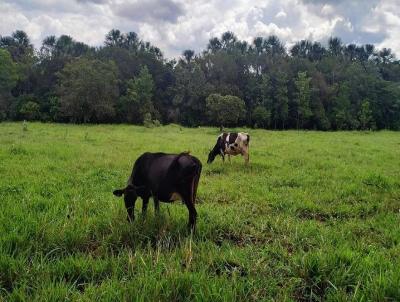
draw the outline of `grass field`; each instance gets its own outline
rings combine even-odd
[[[250,166],[245,168],[242,158],[236,157],[229,163],[222,164],[220,157],[211,165],[206,164],[208,150],[214,144],[218,131],[212,128],[187,129],[172,125],[153,129],[123,125],[81,126],[32,123],[24,131],[21,123],[1,123],[0,131],[0,300],[13,301],[76,301],[261,301],[400,301],[400,132],[324,132],[246,130],[250,132]],[[151,202],[146,220],[140,216],[141,200],[136,203],[136,221],[132,224],[127,223],[123,200],[112,196],[112,190],[125,184],[135,159],[144,151],[180,152],[188,149],[204,163],[198,194],[198,216],[197,233],[191,237],[187,230],[188,209],[181,203],[161,204],[161,216],[155,216]]]

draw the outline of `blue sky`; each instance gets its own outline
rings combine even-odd
[[[18,28],[27,32],[36,47],[40,47],[41,42],[45,36],[67,34],[78,40],[97,47],[103,43],[105,34],[112,28],[117,28],[124,32],[135,31],[141,39],[151,42],[160,48],[168,58],[179,56],[186,49],[192,49],[197,52],[204,49],[209,39],[226,31],[233,31],[239,38],[251,42],[254,37],[275,34],[289,47],[295,42],[302,39],[316,40],[325,43],[330,36],[339,36],[346,43],[366,44],[371,43],[379,48],[389,47],[400,57],[400,0],[356,0],[352,1],[306,0],[256,1],[237,0],[201,1],[187,0],[63,0],[0,0],[0,35],[8,35]]]

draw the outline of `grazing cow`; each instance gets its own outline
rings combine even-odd
[[[128,221],[134,221],[134,208],[137,197],[141,197],[143,201],[142,214],[146,213],[149,198],[153,197],[156,212],[159,212],[159,201],[166,202],[171,202],[177,200],[182,200],[188,208],[189,214],[189,225],[194,231],[197,214],[195,207],[195,201],[197,189],[202,167],[201,162],[195,157],[186,152],[178,154],[152,153],[147,152],[141,155],[136,161],[126,187],[122,189],[115,190],[113,194],[117,196],[124,196],[125,205],[128,215]]]
[[[224,162],[225,158],[225,154],[228,154],[228,158],[230,162],[230,155],[236,155],[240,154],[244,156],[245,162],[247,165],[249,161],[249,142],[250,138],[249,134],[240,132],[238,133],[223,133],[218,136],[216,144],[209,154],[207,163],[212,163],[217,155],[221,155]]]

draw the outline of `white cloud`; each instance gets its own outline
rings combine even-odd
[[[67,0],[35,0],[31,1],[17,0],[1,0],[0,5],[0,35],[10,35],[15,29],[21,29],[27,32],[36,47],[40,47],[42,39],[49,35],[67,34],[77,40],[96,46],[103,44],[105,34],[112,28],[117,28],[124,32],[131,31],[137,32],[141,39],[148,41],[161,48],[167,57],[179,56],[183,50],[190,48],[198,52],[204,49],[209,39],[214,36],[219,36],[226,31],[233,31],[239,38],[251,42],[254,37],[275,34],[288,46],[302,39],[325,41],[332,35],[339,35],[345,43],[371,43],[379,47],[389,47],[400,54],[400,3],[396,0],[337,1],[329,0],[283,0],[278,2],[271,0],[255,0],[250,2],[246,0],[187,0]]]
[[[277,18],[284,18],[288,15],[283,11],[278,12],[275,16]]]

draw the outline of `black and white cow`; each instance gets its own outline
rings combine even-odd
[[[136,160],[130,177],[125,188],[116,190],[112,193],[118,197],[124,195],[125,206],[128,214],[128,221],[134,221],[134,212],[135,202],[138,196],[143,199],[142,213],[145,214],[150,197],[153,197],[155,210],[159,212],[159,201],[166,202],[171,202],[177,200],[182,200],[188,208],[189,214],[189,225],[194,231],[197,214],[195,207],[195,201],[198,184],[202,168],[202,164],[197,158],[186,153],[177,154],[151,153],[148,152],[143,154]]]
[[[230,162],[230,155],[236,155],[240,154],[244,156],[245,162],[247,165],[249,161],[249,142],[250,138],[249,134],[240,132],[238,133],[223,133],[218,136],[216,144],[209,154],[207,163],[212,163],[217,155],[221,155],[224,162],[225,158],[226,153]]]

